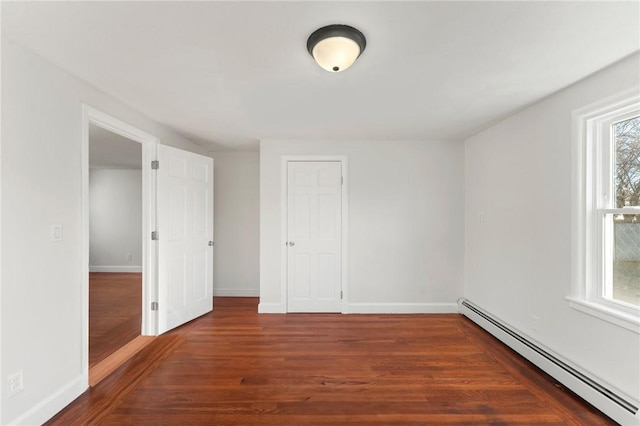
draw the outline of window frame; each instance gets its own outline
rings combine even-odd
[[[640,334],[640,307],[604,296],[610,290],[605,284],[612,278],[612,250],[606,247],[613,247],[613,222],[608,223],[608,217],[617,214],[640,214],[640,207],[615,208],[614,172],[615,168],[615,143],[612,131],[614,124],[636,116],[640,115],[640,88],[633,88],[603,101],[573,112],[573,168],[574,172],[572,224],[573,270],[572,294],[568,296],[569,306]]]

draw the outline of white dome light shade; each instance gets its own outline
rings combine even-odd
[[[311,34],[307,41],[307,49],[321,67],[330,72],[340,72],[350,67],[364,50],[366,46],[366,40],[363,34],[358,30],[350,26],[337,24],[320,28]]]
[[[354,41],[344,37],[331,37],[319,41],[312,50],[312,55],[318,64],[324,69],[331,72],[337,72],[346,70],[353,64],[360,54],[360,46]]]

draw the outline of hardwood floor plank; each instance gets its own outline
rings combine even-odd
[[[257,315],[257,299],[215,298],[213,312],[158,338],[130,361],[58,415],[48,424],[161,425],[248,425],[360,424],[367,425],[458,424],[611,425],[612,421],[572,394],[475,325],[459,315]]]
[[[161,426],[184,425],[274,425],[290,426],[295,425],[368,425],[372,424],[414,426],[455,424],[460,425],[481,425],[485,424],[504,425],[566,425],[561,419],[551,415],[533,418],[527,415],[436,415],[432,416],[416,415],[363,415],[359,416],[345,415],[303,415],[287,416],[271,415],[261,412],[260,407],[255,407],[254,413],[240,417],[236,414],[196,414],[180,415],[178,420],[182,423],[177,423],[178,416],[153,414],[149,415],[115,415],[111,417],[103,424],[112,426],[150,424]]]

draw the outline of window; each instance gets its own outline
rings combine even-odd
[[[574,113],[575,139],[576,200],[574,214],[574,296],[568,298],[573,307],[640,333],[640,98],[636,89],[625,96]]]
[[[636,307],[640,306],[640,114],[613,124],[611,130],[613,165],[613,169],[610,173],[613,179],[612,200],[612,210],[606,214],[605,229],[605,258],[610,260],[605,265],[606,271],[603,289],[604,297],[620,303],[629,304]]]

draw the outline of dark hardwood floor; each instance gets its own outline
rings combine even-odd
[[[464,424],[601,425],[615,424],[460,315],[355,315],[313,314],[257,315],[257,299],[215,298],[213,312],[159,337],[105,380],[85,393],[48,423],[54,425],[98,424],[111,425],[226,425],[379,424],[383,425]]]
[[[141,328],[142,274],[136,273],[89,273],[89,366],[92,367],[136,337],[140,335]]]

